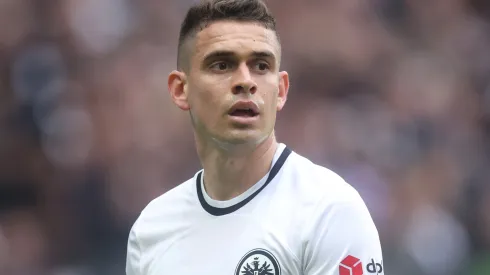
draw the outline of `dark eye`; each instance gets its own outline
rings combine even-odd
[[[255,65],[255,69],[258,71],[263,72],[269,70],[270,67],[269,67],[268,63],[264,62],[257,62]]]
[[[212,64],[211,69],[218,71],[224,71],[229,70],[231,66],[230,65],[229,63],[221,61],[222,62],[217,62]]]

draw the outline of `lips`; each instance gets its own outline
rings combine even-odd
[[[259,109],[257,105],[254,102],[250,101],[242,101],[235,103],[231,108],[228,113],[230,116],[239,117],[254,117],[259,115]]]

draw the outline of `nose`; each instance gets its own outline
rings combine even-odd
[[[241,64],[237,70],[236,72],[235,79],[233,86],[233,94],[247,93],[254,94],[257,90],[257,85],[253,79],[250,70],[246,64]]]

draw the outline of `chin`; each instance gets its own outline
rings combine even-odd
[[[254,147],[260,144],[266,140],[270,136],[263,133],[259,133],[248,131],[248,133],[234,133],[228,136],[223,136],[213,139],[218,143],[220,147],[227,149],[231,147],[241,146],[249,146]]]

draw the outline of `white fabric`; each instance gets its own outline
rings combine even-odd
[[[198,197],[197,178],[201,170],[194,177],[152,201],[143,211],[133,226],[129,236],[126,270],[126,275],[165,275],[169,274],[190,275],[204,274],[225,275],[341,275],[382,274],[382,253],[377,230],[369,213],[358,192],[332,171],[314,164],[302,156],[292,152],[273,179],[250,201],[232,213],[216,216],[205,210]],[[242,195],[227,202],[215,202],[204,193],[204,201],[215,207],[229,207],[243,201],[263,187],[267,176]],[[277,161],[286,145],[281,144],[273,162]]]

